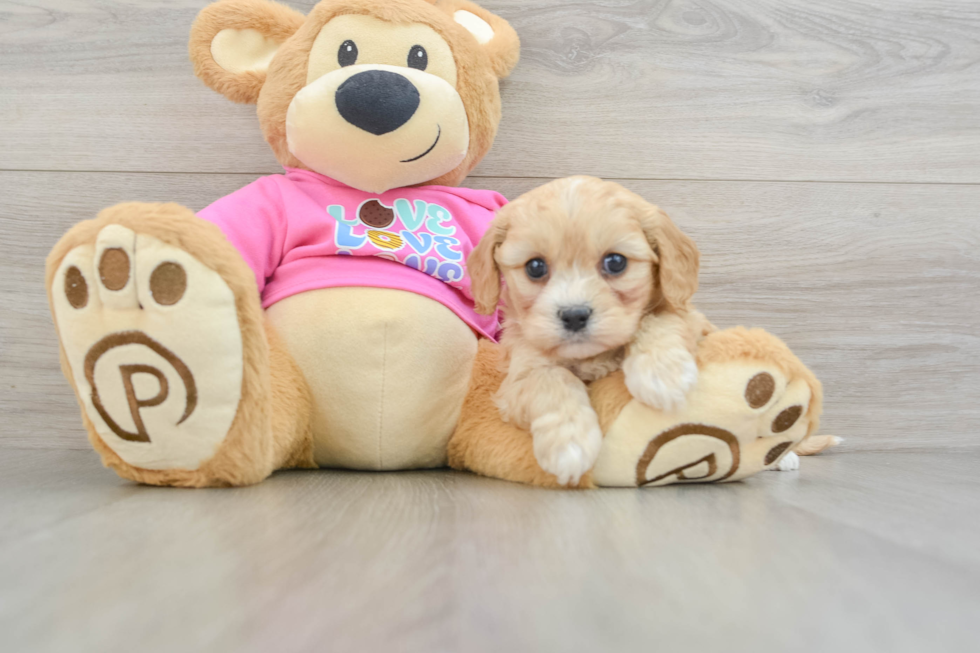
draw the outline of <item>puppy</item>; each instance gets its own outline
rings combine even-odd
[[[496,399],[503,419],[531,431],[536,458],[543,469],[557,476],[561,484],[574,484],[593,466],[601,446],[602,434],[585,385],[622,367],[629,392],[640,401],[664,411],[682,407],[687,391],[696,384],[698,373],[694,354],[699,338],[714,328],[689,304],[698,284],[699,253],[693,242],[659,209],[615,183],[582,176],[557,180],[531,191],[503,208],[467,261],[478,312],[490,314],[504,296],[503,344],[508,354],[509,367]]]

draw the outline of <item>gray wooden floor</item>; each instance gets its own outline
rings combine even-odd
[[[451,472],[380,474],[335,472],[278,474],[261,485],[245,489],[194,491],[139,487],[101,470],[94,452],[10,450],[0,460],[0,649],[7,651],[193,651],[249,653],[309,651],[780,651],[976,651],[980,645],[975,623],[980,612],[980,486],[975,479],[980,453],[854,453],[805,460],[801,473],[769,473],[732,485],[671,487],[654,490],[547,491]]]
[[[783,338],[820,376],[827,392],[824,431],[847,437],[845,446],[788,474],[767,474],[733,486],[582,493],[549,493],[447,472],[378,475],[320,472],[282,474],[255,488],[211,493],[133,487],[99,467],[80,426],[77,405],[58,367],[57,348],[42,285],[44,255],[70,225],[119,200],[178,201],[196,209],[278,168],[258,129],[254,108],[230,104],[195,80],[185,51],[189,25],[206,0],[0,0],[0,442],[0,651],[58,650],[601,650],[980,650],[974,624],[980,612],[980,438],[980,4],[974,0],[487,0],[483,4],[511,21],[523,40],[522,62],[502,87],[504,118],[495,148],[466,183],[516,196],[550,178],[579,172],[616,179],[666,208],[704,252],[700,306],[718,325],[764,326]]]

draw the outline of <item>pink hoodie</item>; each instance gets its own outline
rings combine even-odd
[[[294,294],[314,289],[348,286],[377,287],[410,291],[444,304],[479,334],[494,339],[499,328],[498,315],[485,316],[475,313],[465,262],[499,208],[506,204],[506,198],[493,191],[437,186],[395,189],[379,194],[364,193],[312,171],[286,168],[286,174],[266,176],[200,210],[199,216],[217,225],[241,254],[255,274],[264,308]]]

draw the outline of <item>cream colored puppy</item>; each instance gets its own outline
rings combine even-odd
[[[468,261],[478,312],[492,313],[503,292],[505,313],[502,342],[509,355],[509,370],[496,399],[504,419],[531,431],[538,464],[564,484],[575,483],[594,465],[603,437],[585,385],[622,367],[628,389],[639,401],[667,411],[683,406],[686,393],[695,385],[698,373],[694,355],[698,339],[713,328],[689,303],[698,285],[699,253],[693,242],[676,227],[664,212],[617,184],[582,176],[557,180],[529,192],[502,209]]]

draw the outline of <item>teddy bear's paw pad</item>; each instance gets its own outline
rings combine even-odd
[[[791,461],[782,464],[784,458],[794,456],[791,449],[805,437],[809,426],[807,413],[811,397],[810,386],[800,378],[787,383],[781,380],[781,391],[762,407],[756,440],[749,443],[755,453],[765,451],[762,455],[762,466],[769,468],[778,468],[784,471],[798,469],[799,464],[798,457],[794,468]]]
[[[690,393],[687,407],[678,412],[668,413],[652,409],[635,400],[628,404],[610,428],[593,472],[595,483],[608,486],[653,486],[687,482],[714,482],[736,480],[778,465],[805,436],[809,425],[807,415],[811,394],[810,386],[801,379],[790,379],[773,366],[740,362],[715,364],[703,369],[698,386]]]
[[[229,431],[240,401],[243,370],[243,349],[234,294],[219,274],[181,249],[115,224],[102,229],[95,242],[70,250],[57,271],[52,292],[56,322],[79,397],[100,438],[128,464],[145,469],[195,469],[212,457]]]

